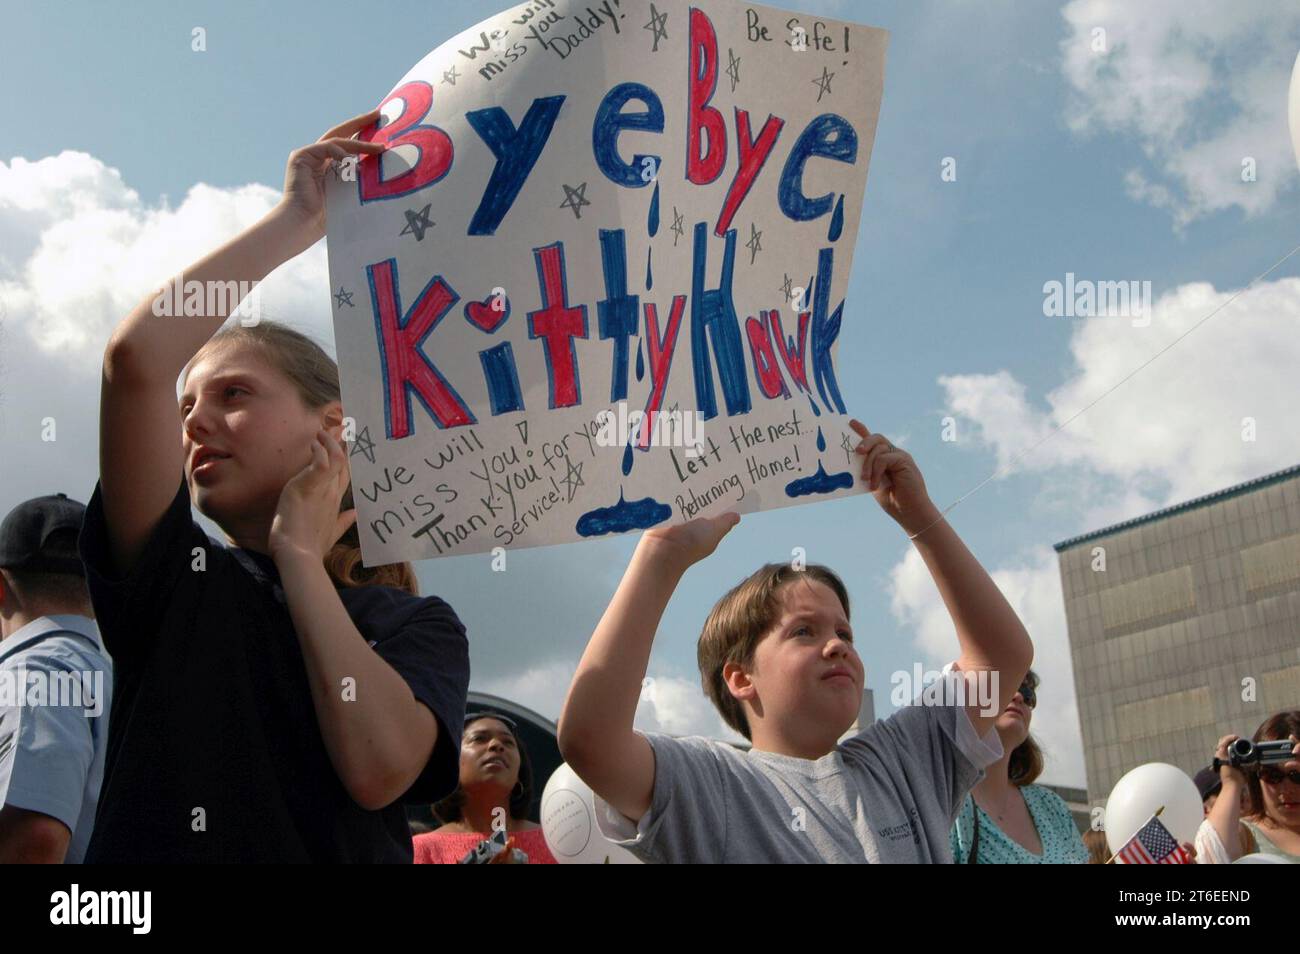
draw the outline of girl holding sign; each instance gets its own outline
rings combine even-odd
[[[101,474],[86,516],[81,543],[92,599],[117,680],[99,814],[86,860],[98,862],[249,861],[412,861],[403,800],[436,801],[455,788],[468,674],[466,631],[450,607],[437,597],[419,598],[410,565],[361,568],[356,542],[336,364],[311,340],[273,323],[218,330],[236,303],[197,315],[159,315],[158,299],[138,305],[115,329],[104,355],[101,406]],[[343,123],[289,157],[283,201],[260,222],[186,270],[182,283],[255,282],[320,239],[324,232],[324,180],[336,160],[379,153],[384,147],[350,138],[377,120],[378,110]],[[191,503],[223,529],[230,546],[209,539],[192,518]],[[174,388],[183,371],[179,413]]]

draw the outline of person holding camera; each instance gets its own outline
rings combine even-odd
[[[1300,863],[1300,709],[1275,713],[1256,730],[1249,746],[1235,734],[1225,735],[1219,742],[1215,760],[1222,782],[1221,792],[1197,834],[1196,843],[1200,863],[1230,863],[1248,854],[1270,855],[1291,863]],[[1241,807],[1243,790],[1247,793],[1250,808],[1243,814]],[[1291,743],[1290,753],[1286,753],[1286,741]]]

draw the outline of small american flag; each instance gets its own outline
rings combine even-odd
[[[1190,857],[1163,825],[1158,818],[1153,816],[1117,853],[1117,857],[1125,864],[1190,864]]]

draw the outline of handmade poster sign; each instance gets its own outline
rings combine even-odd
[[[882,30],[727,0],[532,0],[485,21],[436,48],[407,74],[382,103],[383,120],[361,137],[389,145],[384,154],[337,166],[328,194],[328,244],[333,313],[345,411],[355,421],[349,460],[366,565],[577,541],[723,512],[769,509],[859,493],[835,344],[853,321],[844,301],[881,97],[887,36]]]

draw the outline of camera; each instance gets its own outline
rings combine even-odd
[[[1238,738],[1229,747],[1229,757],[1226,761],[1215,757],[1212,763],[1213,770],[1217,772],[1224,765],[1229,765],[1235,768],[1284,763],[1294,758],[1292,754],[1294,743],[1288,740],[1270,741],[1255,743],[1248,739]]]
[[[492,861],[500,852],[504,851],[508,837],[504,828],[495,832],[492,837],[481,842],[458,861],[459,864],[486,864]],[[512,851],[512,858],[515,863],[528,863],[529,859],[526,853],[515,847]]]

